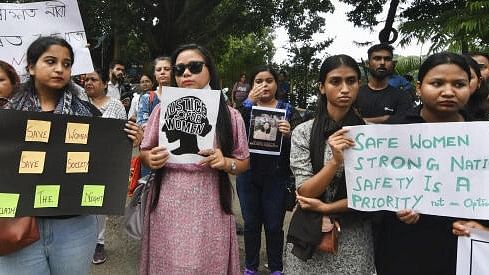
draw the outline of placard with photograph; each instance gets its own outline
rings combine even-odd
[[[249,151],[253,153],[271,155],[280,155],[282,144],[282,134],[278,128],[278,120],[285,120],[286,112],[284,109],[279,109],[255,106],[253,106],[251,113],[249,135],[248,139],[249,143]]]

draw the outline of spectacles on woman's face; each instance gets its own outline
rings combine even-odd
[[[180,63],[173,66],[173,71],[174,75],[179,77],[183,75],[186,69],[187,69],[193,74],[198,74],[202,72],[204,64],[205,65],[206,65],[205,62],[199,61],[192,61],[187,64]]]

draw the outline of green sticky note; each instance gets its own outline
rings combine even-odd
[[[19,198],[20,195],[18,194],[0,193],[0,218],[13,217],[15,217],[16,212]]]
[[[105,186],[103,185],[84,185],[82,198],[81,205],[82,206],[102,207],[103,205]]]
[[[60,189],[60,185],[37,185],[36,188],[34,207],[35,208],[53,208],[58,207],[59,193]]]

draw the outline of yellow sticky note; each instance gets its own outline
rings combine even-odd
[[[50,121],[30,120],[28,120],[26,130],[25,141],[41,142],[48,143],[49,139],[51,123]]]
[[[65,138],[65,143],[72,144],[87,144],[89,131],[89,124],[79,123],[67,123],[67,126]]]
[[[18,194],[0,193],[0,218],[15,217],[16,212],[19,198],[20,195]]]
[[[66,173],[88,173],[89,161],[90,153],[88,152],[68,152],[67,155],[66,169]]]
[[[43,172],[44,165],[46,152],[28,151],[23,151],[21,155],[19,167],[19,174],[42,174]]]
[[[82,206],[87,206],[102,207],[103,205],[105,186],[103,185],[84,185],[82,198],[81,205]]]
[[[34,207],[35,208],[47,208],[58,207],[59,193],[60,189],[60,185],[37,185],[36,188]]]

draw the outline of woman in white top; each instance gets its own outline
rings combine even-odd
[[[128,118],[133,121],[136,121],[139,108],[139,103],[141,95],[143,95],[147,93],[152,90],[153,90],[153,82],[150,75],[143,73],[140,78],[139,89],[139,91],[134,93],[133,96],[131,103],[130,109],[128,113]]]
[[[89,98],[89,100],[102,114],[102,118],[110,118],[127,120],[125,109],[120,101],[112,97],[106,95],[106,91],[108,78],[101,70],[97,69],[93,72],[86,74],[85,86],[85,90]],[[97,243],[94,255],[92,261],[95,264],[100,264],[105,262],[107,257],[104,249],[106,221],[107,215],[96,215],[98,231]]]

